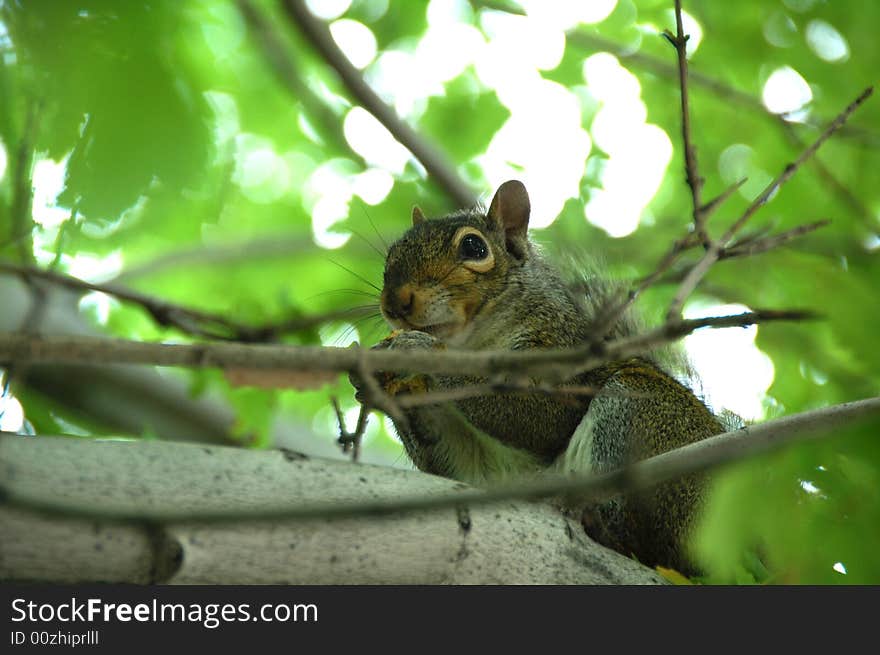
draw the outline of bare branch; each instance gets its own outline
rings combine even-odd
[[[577,348],[560,350],[497,351],[425,350],[366,350],[356,347],[349,348],[226,343],[181,344],[153,343],[86,337],[0,335],[0,362],[65,363],[147,364],[161,366],[302,370],[348,372],[363,376],[367,385],[372,378],[370,371],[391,371],[411,373],[466,374],[489,377],[498,374],[530,375],[554,382],[567,379],[608,362],[644,354],[704,327],[740,327],[771,321],[795,321],[815,318],[815,314],[805,311],[757,310],[736,315],[683,320],[671,322],[643,334],[610,341],[594,341]],[[388,400],[376,391],[369,403],[389,413]]]
[[[474,193],[461,178],[442,153],[397,116],[393,109],[384,102],[364,80],[360,73],[350,62],[334,41],[326,26],[311,14],[302,0],[282,0],[282,5],[293,23],[298,27],[315,48],[336,71],[343,83],[358,103],[377,118],[401,144],[405,146],[424,167],[437,184],[461,207],[471,207],[477,198]]]
[[[331,403],[334,409],[336,415],[339,428],[339,434],[338,443],[341,445],[343,453],[351,452],[352,461],[358,462],[362,437],[365,431],[370,410],[369,404],[364,403],[360,405],[358,418],[354,432],[349,432],[346,427],[345,418],[342,412],[336,397],[331,397]]]
[[[684,35],[681,11],[681,0],[675,0],[676,34],[672,35],[669,31],[664,33],[668,40],[675,48],[677,53],[681,104],[682,130],[686,175],[686,180],[691,192],[694,229],[706,249],[711,245],[711,240],[705,228],[705,216],[703,212],[703,206],[700,198],[703,181],[699,174],[695,147],[692,141],[691,132],[688,87],[687,44],[690,35]]]
[[[761,254],[786,244],[793,239],[801,237],[829,224],[829,219],[800,226],[778,234],[767,236],[769,228],[765,227],[736,241],[719,253],[719,261]],[[680,283],[691,272],[689,267],[680,267],[670,272],[671,266],[681,253],[694,247],[698,243],[693,233],[684,239],[676,243],[655,271],[647,277],[632,282],[634,288],[630,292],[625,304],[616,308],[622,311],[611,316],[615,320],[629,306],[644,289],[655,284],[669,284]]]
[[[594,338],[599,339],[604,338],[620,318],[647,288],[657,283],[679,258],[682,254],[699,243],[695,234],[690,234],[674,242],[670,250],[664,257],[653,272],[640,281],[616,304],[612,304],[599,315],[593,326]]]
[[[41,110],[41,103],[32,100],[28,108],[20,140],[16,149],[16,156],[12,182],[10,240],[16,246],[20,261],[25,262],[33,262],[33,246],[31,236],[34,224],[31,212],[31,206],[33,194],[31,171],[34,153],[34,143],[39,125],[39,117]]]
[[[733,244],[720,253],[719,260],[759,254],[778,247],[790,241],[828,225],[831,221],[827,219],[799,226],[790,230],[774,235]]]
[[[794,162],[787,165],[783,170],[750,205],[746,210],[727,231],[720,240],[722,247],[729,241],[760,207],[764,205],[777,190],[790,179],[805,162],[809,160],[824,143],[838,130],[843,126],[853,112],[873,94],[873,87],[868,87],[836,117],[825,129],[822,133]]]
[[[820,146],[843,125],[849,117],[873,92],[873,87],[868,87],[830,123],[819,137],[794,162],[787,165],[783,170],[764,190],[722,236],[718,241],[714,242],[681,283],[667,312],[667,321],[680,315],[683,304],[711,267],[718,259],[730,240],[754,214],[759,208],[763,206],[778,189],[793,176],[796,171],[818,150]]]
[[[358,391],[358,399],[364,408],[375,407],[381,410],[391,417],[398,429],[408,432],[410,424],[409,420],[394,397],[385,391],[373,375],[372,371],[379,370],[376,366],[371,366],[367,356],[373,350],[365,350],[352,346],[347,349],[357,354],[356,369],[353,371],[349,369],[349,373],[355,373],[361,382],[361,387]]]
[[[238,322],[221,315],[176,304],[111,283],[97,284],[66,275],[33,267],[11,264],[0,261],[0,272],[19,276],[26,280],[39,279],[70,289],[104,293],[121,301],[133,303],[143,308],[160,326],[173,327],[190,335],[214,339],[248,342],[264,342],[276,340],[280,335],[303,331],[333,320],[350,318],[353,313],[366,310],[362,308],[339,310],[308,316],[301,316],[274,323],[254,326]]]
[[[185,510],[139,511],[79,506],[60,499],[48,501],[19,494],[10,489],[0,489],[4,504],[49,515],[98,519],[108,521],[164,523],[170,522],[211,523],[231,521],[354,517],[497,503],[517,499],[534,500],[564,496],[581,500],[599,501],[619,493],[641,490],[681,476],[706,471],[780,448],[788,444],[832,436],[838,433],[837,428],[880,414],[880,396],[793,415],[714,436],[607,473],[575,476],[541,477],[493,487],[488,490],[466,488],[454,493],[378,499],[343,503],[333,502],[259,509],[194,512]],[[0,436],[0,440],[19,437]]]
[[[863,223],[867,228],[875,232],[878,230],[874,215],[864,203],[825,165],[820,156],[815,155],[809,164],[815,170],[818,175],[850,209]],[[787,135],[796,146],[802,149],[806,147],[805,143],[793,128],[792,124],[782,121]]]
[[[747,178],[742,178],[728,187],[720,194],[711,200],[704,204],[701,210],[704,219],[706,218],[717,209],[736,191],[747,181]]]
[[[681,316],[681,312],[683,305],[686,300],[696,288],[702,279],[715,262],[718,261],[720,253],[720,242],[716,242],[707,250],[703,256],[690,270],[680,284],[678,289],[671,303],[666,315],[666,320],[673,320],[677,317]]]

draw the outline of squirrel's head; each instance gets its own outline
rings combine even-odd
[[[413,209],[413,226],[389,250],[386,260],[381,305],[383,316],[394,328],[427,332],[445,341],[465,332],[482,312],[490,310],[498,296],[506,287],[511,268],[520,266],[531,253],[527,233],[530,205],[525,187],[520,181],[507,181],[499,187],[487,211],[465,210],[437,219],[426,220],[418,206]]]

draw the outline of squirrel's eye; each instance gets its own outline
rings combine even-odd
[[[468,260],[482,260],[486,258],[489,252],[488,247],[483,239],[474,234],[467,234],[461,241],[459,247],[459,252],[463,259]]]

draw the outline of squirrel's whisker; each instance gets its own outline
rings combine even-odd
[[[333,260],[328,258],[327,261],[337,266],[355,277],[366,284],[374,289],[381,294],[381,288],[377,286],[362,276],[343,265]]]

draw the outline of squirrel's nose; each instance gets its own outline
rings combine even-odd
[[[398,290],[395,295],[396,302],[395,305],[395,310],[402,316],[407,316],[412,311],[414,300],[414,293],[409,285],[405,285]]]
[[[388,319],[393,320],[397,320],[406,319],[414,309],[415,303],[415,292],[411,284],[404,284],[398,287],[389,285],[384,286],[381,297],[381,304],[382,310]]]

